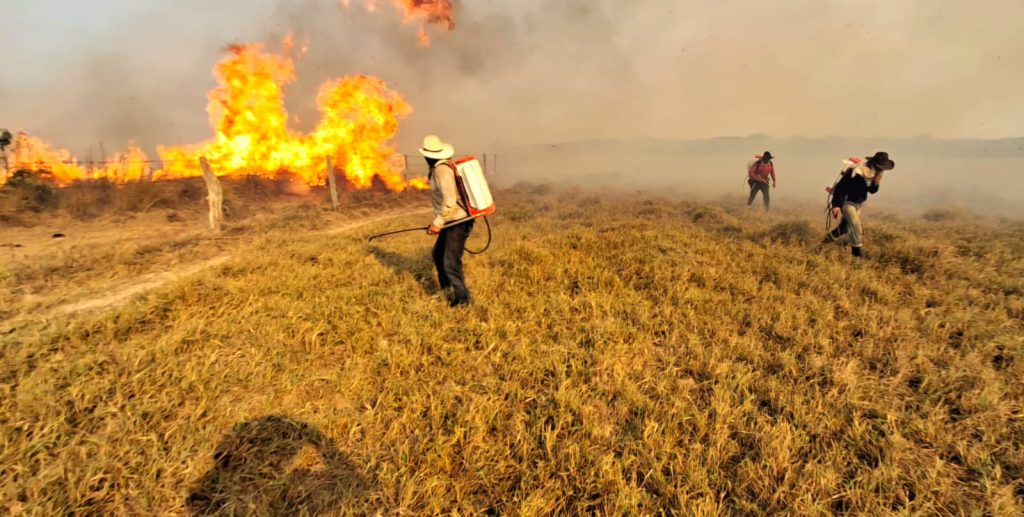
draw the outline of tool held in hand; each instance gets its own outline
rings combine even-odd
[[[833,228],[833,221],[837,218],[832,209],[832,202],[834,190],[843,176],[851,169],[861,164],[863,160],[857,157],[851,157],[842,161],[842,167],[838,175],[831,186],[825,188],[827,195],[825,208],[826,220],[825,225],[826,233],[830,232]]]
[[[454,161],[456,168],[455,180],[461,203],[469,217],[445,224],[442,229],[449,228],[481,217],[487,226],[488,234],[487,242],[484,248],[476,251],[466,249],[468,253],[476,255],[481,254],[488,250],[492,241],[492,231],[487,216],[494,214],[496,210],[495,204],[482,168],[478,160],[471,156]],[[400,230],[374,235],[368,238],[369,241],[388,236],[418,231],[427,231],[430,226],[426,226]]]

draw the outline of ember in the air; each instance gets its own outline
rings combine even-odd
[[[451,0],[391,0],[393,5],[403,13],[405,18],[405,23],[420,23],[419,34],[420,45],[430,46],[430,38],[426,27],[434,24],[447,32],[453,31],[455,26],[453,15],[453,8]],[[369,11],[376,11],[377,0],[365,0],[365,5]],[[343,5],[349,7],[351,0],[342,0]]]

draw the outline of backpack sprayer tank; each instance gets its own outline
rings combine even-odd
[[[495,213],[496,209],[490,189],[481,165],[475,157],[469,156],[455,161],[456,169],[456,179],[459,192],[469,217],[474,218],[487,216]]]

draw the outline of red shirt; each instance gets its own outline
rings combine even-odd
[[[765,164],[762,160],[757,160],[748,170],[748,177],[752,180],[764,183],[768,183],[769,177],[773,183],[776,179],[775,175],[774,166],[772,162]]]

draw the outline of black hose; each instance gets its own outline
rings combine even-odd
[[[417,231],[425,231],[430,227],[416,227],[379,234],[368,237],[368,242],[371,242],[376,239],[383,237]],[[483,249],[476,251],[467,249],[466,251],[473,255],[478,255],[482,254],[488,250],[492,243],[492,229],[488,219],[485,215],[483,218],[488,232],[487,242]],[[447,224],[442,228],[449,228],[466,222],[473,219],[471,218],[468,218]]]
[[[492,241],[492,232],[491,227],[489,223],[489,219],[485,216],[483,217],[488,233],[487,242],[484,248],[478,251],[466,249],[466,251],[472,255],[478,255],[482,254],[488,250],[491,245]]]
[[[416,227],[418,228],[413,228],[394,231],[380,234],[374,235],[368,238],[368,242],[371,242],[376,239],[383,237],[399,234],[411,232],[416,231],[425,231],[430,227]]]
[[[831,206],[832,199],[832,195],[833,194],[829,193],[826,199],[826,208],[825,206],[826,221],[825,228],[827,233],[830,233],[832,229],[832,222],[833,220]]]
[[[843,172],[841,172],[834,182],[830,189],[826,189],[828,193],[826,199],[826,206],[825,210],[826,214],[826,232],[829,233],[832,231],[832,224],[834,219],[831,212],[833,198],[834,196],[834,190],[843,176]]]

